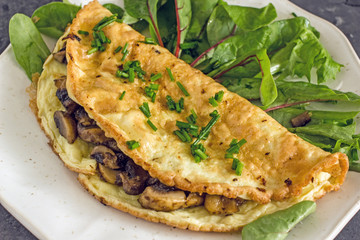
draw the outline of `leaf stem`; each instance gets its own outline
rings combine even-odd
[[[251,55],[247,57],[237,64],[233,66],[228,69],[224,70],[224,71],[219,73],[212,78],[217,79],[219,78],[226,73],[235,68],[241,66],[245,65],[251,62],[253,60],[248,60],[251,58],[256,57],[256,55]]]
[[[150,7],[149,0],[147,0],[147,5],[149,13],[150,18],[156,34],[158,41],[160,46],[164,47],[164,45],[162,41],[160,33],[156,23],[155,23],[151,10],[150,12]]]
[[[176,46],[175,53],[174,55],[178,58],[180,54],[180,49],[181,37],[181,33],[189,26],[187,26],[183,29],[181,29],[181,25],[180,21],[179,10],[183,8],[184,7],[179,8],[178,5],[177,0],[174,0],[175,2],[176,22],[177,20],[177,41]]]
[[[229,38],[234,35],[236,29],[236,25],[235,25],[232,31],[229,35],[222,39],[218,42],[205,51],[194,60],[190,65],[193,67],[195,66],[197,62],[201,59],[209,52],[213,49],[215,48],[223,42]]]
[[[263,111],[267,112],[280,109],[293,106],[302,104],[306,103],[315,102],[327,101],[331,101],[331,99],[312,99],[314,100],[298,101],[300,102],[288,103],[284,104],[269,108]]]

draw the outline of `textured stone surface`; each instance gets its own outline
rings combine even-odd
[[[358,55],[360,55],[360,29],[359,25],[360,21],[360,0],[290,0],[294,3],[310,12],[323,18],[334,24],[344,32],[354,47]],[[52,1],[50,0],[0,0],[0,53],[6,48],[9,43],[8,34],[8,22],[12,15],[18,12],[23,13],[30,16],[37,7]],[[32,240],[37,238],[25,228],[7,211],[0,205],[0,239],[5,240],[21,239],[22,240]],[[352,240],[359,239],[360,233],[360,212],[354,216],[354,217],[346,226],[337,237],[336,240]]]

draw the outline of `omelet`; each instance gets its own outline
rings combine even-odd
[[[124,23],[113,21],[100,29],[106,38],[100,45],[96,45],[96,38],[104,38],[96,28],[105,19],[110,19],[113,15],[97,2],[93,1],[80,10],[62,38],[58,42],[53,53],[44,64],[44,70],[37,84],[36,110],[39,121],[53,148],[69,169],[79,173],[79,181],[87,190],[103,203],[147,220],[198,231],[234,231],[264,215],[284,209],[304,200],[316,200],[328,192],[338,190],[345,178],[348,168],[348,157],[342,153],[328,153],[289,132],[262,110],[174,56],[167,49],[147,42],[145,37]],[[101,140],[83,134],[84,129],[99,132]],[[128,185],[129,181],[142,182],[140,190]],[[229,207],[228,213],[217,209],[214,205]],[[77,129],[77,136],[67,129]],[[236,145],[236,151],[229,150]],[[189,131],[196,128],[196,133]]]

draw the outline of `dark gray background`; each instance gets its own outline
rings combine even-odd
[[[360,55],[360,0],[290,0],[299,6],[329,21],[334,24],[343,31],[350,41],[355,49],[358,55]],[[53,1],[49,0],[0,0],[0,54],[9,45],[8,30],[8,24],[9,20],[13,14],[20,12],[30,16],[35,9],[40,6]],[[0,239],[5,240],[19,239],[30,240],[37,239],[25,228],[8,212],[0,204]],[[351,240],[360,239],[360,213],[359,211],[336,238],[336,240]]]

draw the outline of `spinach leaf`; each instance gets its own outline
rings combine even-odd
[[[276,9],[271,3],[266,6],[262,8],[257,8],[240,6],[236,5],[228,5],[226,2],[222,1],[221,2],[222,5],[236,25],[240,28],[247,31],[252,31],[269,24],[277,17]]]
[[[121,19],[124,15],[124,10],[120,7],[116,5],[111,3],[106,3],[108,4],[104,4],[103,6],[108,9],[111,13],[116,14],[117,14],[118,19]]]
[[[227,78],[221,83],[230,91],[234,92],[243,97],[249,100],[255,100],[260,99],[260,91],[259,91],[261,83],[261,79],[257,78],[258,79],[252,78],[243,78],[239,79]]]
[[[175,50],[174,54],[176,57],[180,57],[181,51],[180,45],[184,42],[187,32],[188,32],[192,14],[191,7],[191,1],[189,0],[175,0],[175,8],[177,24],[177,41]]]
[[[284,48],[275,53],[271,60],[273,65],[278,65],[277,69],[281,74],[281,79],[282,79],[288,76],[297,76],[301,77],[306,76],[309,81],[311,80],[311,70],[316,67],[317,71],[317,83],[323,83],[330,79],[335,79],[336,75],[341,69],[342,65],[334,61],[326,49],[322,45],[316,35],[310,29],[305,29],[300,33],[299,37],[293,40]]]
[[[205,25],[218,2],[220,0],[192,0],[191,3],[192,16],[190,26],[188,32],[186,36],[186,40],[191,40],[200,39],[201,34],[204,32]]]
[[[155,40],[156,38],[159,44],[159,45],[164,46],[164,45],[161,38],[158,26],[157,17],[158,4],[159,0],[124,0],[125,9],[128,14],[132,17],[139,19],[145,19],[149,24],[150,29],[150,33]]]
[[[206,27],[207,36],[210,46],[214,45],[231,34],[233,32],[235,25],[234,21],[232,20],[225,9],[222,5],[218,5],[213,11],[210,16]]]
[[[25,71],[27,75],[31,81],[33,74],[42,72],[42,66],[46,59],[50,54],[49,50],[42,38],[41,35],[30,18],[25,15],[21,14],[16,14],[9,20],[9,31],[10,41],[17,61]]]
[[[80,9],[80,7],[75,5],[65,3],[57,2],[53,2],[42,6],[35,10],[32,16],[32,19],[40,32],[44,34],[54,38],[58,38],[64,33],[65,29],[70,22],[75,18],[76,14]]]
[[[245,226],[242,231],[242,236],[243,240],[280,240],[285,239],[291,229],[298,223],[315,211],[316,207],[315,202],[311,201],[303,201],[296,204],[289,208],[264,216]]]
[[[260,88],[260,99],[262,104],[265,109],[273,103],[277,97],[277,88],[271,73],[270,70],[270,61],[266,52],[266,49],[261,49],[256,55],[256,57],[259,63],[261,71],[262,76],[262,80]]]

